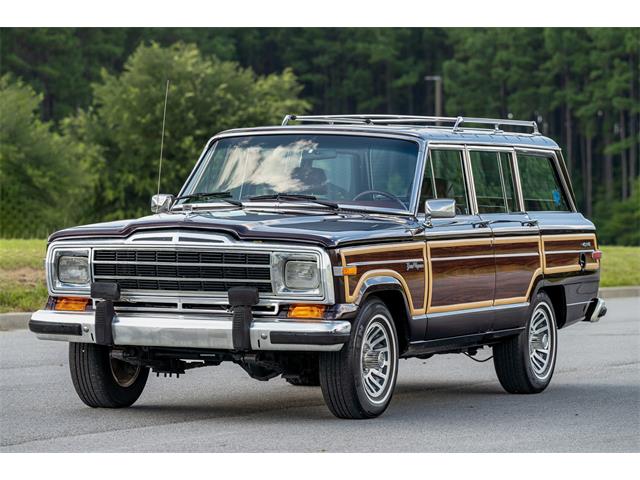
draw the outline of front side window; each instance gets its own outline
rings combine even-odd
[[[569,211],[568,203],[557,174],[554,161],[552,157],[519,153],[517,156],[525,211]]]
[[[465,184],[462,151],[444,149],[440,150],[436,149],[430,149],[422,186],[421,197],[421,206],[427,199],[442,198],[456,199],[456,213],[462,215],[468,215],[469,213]]]
[[[479,213],[507,213],[517,211],[513,172],[510,154],[506,152],[476,151],[470,151],[470,157],[472,166],[474,183]]]
[[[418,158],[418,143],[406,140],[360,136],[287,134],[224,138],[215,143],[185,189],[184,194],[219,192],[229,192],[229,198],[242,201],[250,201],[253,196],[284,194],[311,195],[318,199],[331,201],[349,205],[401,210],[409,210]]]

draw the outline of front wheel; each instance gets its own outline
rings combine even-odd
[[[375,299],[366,303],[361,309],[354,323],[351,338],[339,352],[323,352],[320,356],[320,383],[324,399],[329,409],[336,417],[350,419],[360,419],[377,417],[385,411],[390,402],[396,382],[398,363],[398,343],[396,331],[390,312],[382,301]]]
[[[117,408],[127,407],[133,404],[140,396],[145,386],[149,372],[148,368],[128,363],[111,357],[109,347],[85,343],[69,343],[69,363],[72,380],[75,390],[82,401],[90,407]]]
[[[510,393],[523,393],[527,394],[542,392],[550,383],[555,366],[557,347],[557,329],[554,310],[550,299],[546,293],[540,292],[532,303],[531,312],[524,331],[516,337],[511,338],[493,347],[495,369],[499,380],[504,389]]]

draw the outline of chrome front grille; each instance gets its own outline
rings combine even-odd
[[[123,291],[157,291],[201,293],[225,293],[234,286],[254,286],[262,293],[272,293],[271,270],[271,259],[269,253],[261,253],[226,251],[138,249],[94,249],[93,254],[92,265],[94,281],[117,282]]]

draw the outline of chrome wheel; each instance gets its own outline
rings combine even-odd
[[[556,343],[556,335],[552,310],[546,303],[540,303],[533,312],[529,328],[529,359],[532,370],[536,377],[543,380],[550,374],[555,354]]]
[[[135,365],[119,360],[110,357],[110,368],[112,376],[116,382],[121,387],[129,387],[135,382],[139,375],[141,370],[141,365]]]
[[[384,403],[391,391],[389,387],[392,383],[396,368],[395,357],[395,341],[392,337],[387,325],[389,321],[381,315],[377,315],[367,327],[363,339],[361,353],[361,368],[362,382],[366,396],[374,404]]]

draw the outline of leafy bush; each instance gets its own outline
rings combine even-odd
[[[5,75],[0,78],[0,237],[43,237],[57,229],[75,224],[83,219],[87,197],[91,194],[93,183],[90,166],[98,157],[98,148],[78,142],[68,135],[52,132],[50,124],[40,121],[38,112],[42,97],[30,87]]]

